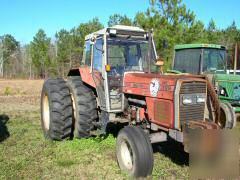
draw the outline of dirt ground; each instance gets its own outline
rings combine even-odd
[[[105,138],[75,139],[71,141],[55,142],[45,140],[42,134],[40,122],[40,96],[43,80],[0,80],[0,179],[128,179],[127,175],[120,171],[116,161],[115,150],[115,138],[112,134]],[[175,143],[163,143],[154,146],[154,166],[153,175],[148,179],[189,179],[188,155],[183,152]]]

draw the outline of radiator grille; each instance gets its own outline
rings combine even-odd
[[[185,105],[182,103],[182,99],[180,98],[182,94],[199,94],[206,93],[206,83],[202,82],[186,82],[181,85],[180,93],[179,97],[180,99],[179,110],[179,114],[180,122],[182,123],[186,121],[200,121],[204,120],[204,117],[205,103],[196,104],[190,105]]]
[[[201,93],[205,93],[206,91],[206,83],[202,82],[187,82],[183,83],[180,90],[180,94],[188,94]]]

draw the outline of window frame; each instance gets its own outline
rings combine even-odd
[[[89,38],[88,40],[87,38],[87,40],[85,40],[84,49],[83,57],[82,64],[83,65],[90,67],[92,66],[92,48],[93,50],[92,45]],[[87,50],[86,52],[87,47],[87,43],[89,43],[90,51],[90,64],[87,64],[86,60],[87,58]]]
[[[95,47],[94,47],[97,41],[98,40],[102,40],[102,52],[103,50],[102,54],[101,67],[101,73],[103,73],[104,69],[103,68],[105,63],[104,62],[104,41],[103,36],[99,36],[99,38],[98,36],[94,45],[92,45],[92,51],[91,49],[92,52],[91,63],[92,61],[91,65],[92,63],[91,68],[92,73],[94,69],[94,53]]]

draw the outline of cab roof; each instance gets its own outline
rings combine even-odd
[[[107,33],[111,30],[123,31],[128,32],[133,32],[142,34],[147,32],[144,31],[144,30],[138,27],[130,26],[120,25],[116,25],[114,26],[102,29],[96,32],[90,34],[85,37],[85,40],[91,39],[93,36],[97,36],[106,34]]]
[[[182,45],[177,45],[173,48],[176,50],[185,49],[202,48],[206,48],[221,49],[226,49],[226,47],[221,45],[213,44],[180,44]]]

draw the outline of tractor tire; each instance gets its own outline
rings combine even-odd
[[[68,78],[67,84],[70,90],[72,100],[74,115],[74,136],[77,138],[86,138],[90,137],[90,133],[94,128],[94,122],[96,122],[98,115],[97,108],[96,97],[93,92],[91,88],[90,88],[84,84],[79,76],[73,76]]]
[[[220,119],[219,124],[222,129],[231,129],[235,127],[236,125],[236,115],[233,108],[232,108],[231,104],[227,103],[221,103],[220,106]]]
[[[55,140],[59,140],[60,141],[66,139],[70,139],[72,135],[72,106],[70,93],[65,81],[60,78],[56,78],[58,79],[49,79],[45,81],[42,89],[41,98],[41,123],[43,131],[44,134],[47,139]]]
[[[153,152],[149,137],[147,135],[142,129],[137,127],[127,126],[120,131],[117,137],[116,150],[118,164],[121,170],[126,172],[131,176],[136,178],[141,177],[146,177],[152,174],[153,166],[154,162],[153,157]]]
[[[240,123],[240,113],[237,113],[236,116],[236,122],[239,123]]]

